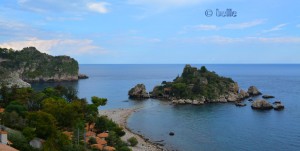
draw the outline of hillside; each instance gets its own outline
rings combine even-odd
[[[19,76],[19,78],[27,82],[48,82],[67,81],[78,80],[78,69],[79,71],[78,62],[74,59],[67,56],[52,56],[45,53],[41,53],[34,47],[27,47],[19,51],[11,50],[13,49],[0,48],[0,71],[1,77],[8,77],[12,73],[17,73]]]

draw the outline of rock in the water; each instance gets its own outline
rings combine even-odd
[[[252,102],[254,100],[252,99],[248,99],[249,102]]]
[[[169,134],[170,136],[174,136],[176,134],[174,132],[170,132]]]
[[[252,104],[252,106],[251,104],[252,109],[265,110],[273,109],[273,108],[272,104],[265,100],[255,100]]]
[[[254,86],[250,86],[248,89],[247,93],[251,96],[255,96],[263,94]]]
[[[278,101],[273,102],[273,104],[281,104],[281,101],[277,100]]]
[[[263,95],[262,98],[267,99],[272,98],[276,98],[274,96],[268,95]]]
[[[89,77],[87,75],[83,74],[78,74],[78,79],[88,79]]]
[[[283,110],[284,108],[284,104],[283,106],[280,102],[278,105],[277,103],[274,107],[274,111],[275,110],[279,111],[277,110]]]
[[[129,98],[136,99],[145,99],[150,97],[146,90],[145,85],[143,84],[138,84],[134,87],[128,92]]]
[[[240,90],[239,95],[239,99],[241,99],[241,100],[249,97],[249,95],[246,91],[242,90]]]
[[[235,103],[235,105],[239,107],[243,107],[247,105],[244,103]]]

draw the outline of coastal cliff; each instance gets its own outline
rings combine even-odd
[[[67,81],[71,81],[78,80],[78,73],[79,69],[78,62],[74,59],[68,56],[52,56],[45,53],[41,53],[34,47],[26,47],[19,51],[11,50],[13,49],[0,48],[0,64],[1,68],[0,73],[2,78],[7,80],[2,80],[2,83],[5,82],[9,83],[10,82],[7,78],[12,74],[22,80],[26,82],[52,82]]]

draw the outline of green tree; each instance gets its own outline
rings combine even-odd
[[[24,115],[26,111],[26,109],[20,102],[16,101],[11,101],[13,102],[10,102],[8,106],[4,109],[6,109],[6,112],[10,112],[14,111],[18,113],[18,115],[24,116]]]
[[[15,111],[9,112],[6,111],[5,113],[4,111],[3,120],[4,125],[12,128],[19,129],[19,130],[23,128],[24,128],[25,124],[26,126],[25,120],[22,116],[18,116],[20,115]]]
[[[9,133],[8,138],[12,143],[13,141],[12,147],[13,147],[21,151],[37,151],[37,150],[33,148],[29,145],[28,141],[22,134],[16,133]]]
[[[8,88],[3,82],[1,85],[0,94],[2,98],[1,100],[2,100],[1,104],[2,102],[4,106],[5,106],[9,104],[9,95]]]
[[[35,128],[27,127],[25,127],[22,132],[23,136],[24,135],[28,142],[34,138],[36,137]]]
[[[57,131],[57,132],[53,134],[53,135],[49,137],[43,145],[43,151],[69,151],[70,147],[72,149],[75,149],[72,146],[71,142],[66,135],[62,134],[62,133]]]
[[[64,99],[60,98],[61,99],[50,98],[46,98],[42,103],[43,109],[41,109],[45,112],[49,113],[54,116],[57,121],[59,126],[64,127],[73,127],[76,123],[82,119],[83,119],[83,108],[84,108],[86,104],[80,100],[69,103]]]
[[[174,83],[172,86],[172,91],[175,95],[176,96],[186,97],[187,94],[186,93],[187,85],[184,83]]]
[[[101,98],[94,96],[91,98],[93,104],[97,106],[97,107],[106,105],[107,101],[107,99],[105,98]]]
[[[42,111],[39,111],[35,112],[29,112],[26,117],[28,125],[29,126],[36,129],[37,138],[38,137],[43,139],[47,139],[47,138],[52,136],[55,135],[57,130],[56,125],[56,119],[50,114]]]

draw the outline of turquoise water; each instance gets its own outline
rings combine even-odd
[[[77,88],[79,92],[79,96],[89,98],[94,95],[108,98],[108,104],[100,109],[124,108],[142,104],[143,109],[133,114],[128,120],[128,126],[134,131],[144,135],[154,141],[164,140],[165,147],[171,150],[190,151],[210,151],[227,150],[231,151],[248,150],[262,150],[271,151],[300,150],[300,65],[206,65],[209,70],[216,71],[219,75],[230,77],[237,81],[242,89],[247,89],[250,85],[255,85],[265,94],[276,95],[275,99],[269,101],[281,100],[284,104],[286,109],[280,112],[274,111],[256,111],[252,110],[248,101],[244,101],[248,106],[240,108],[231,103],[223,104],[212,104],[200,106],[185,105],[179,106],[170,105],[168,102],[150,99],[145,101],[138,101],[128,100],[127,93],[129,89],[138,83],[144,83],[149,91],[162,81],[166,80],[170,81],[182,72],[184,65],[80,65],[81,73],[88,74],[91,78],[77,82],[66,82],[62,84]],[[56,85],[59,83],[42,84],[33,84],[34,89],[42,89],[43,87]],[[168,136],[169,131],[175,132],[175,136]],[[199,67],[202,65],[194,65]]]

